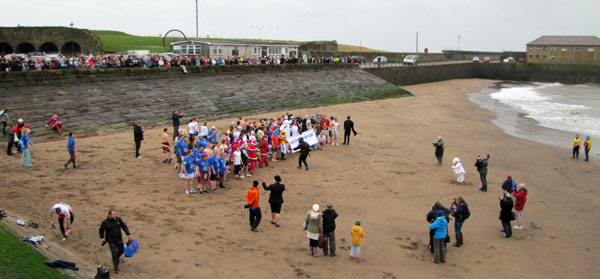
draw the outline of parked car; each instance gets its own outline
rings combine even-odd
[[[491,61],[490,57],[484,57],[483,60],[483,62],[489,62],[487,63],[491,62]]]
[[[412,65],[416,66],[418,63],[418,56],[414,55],[409,55],[405,57],[403,61],[403,65]]]
[[[471,60],[475,63],[476,63],[480,62],[480,58],[477,56],[473,57],[473,60]]]
[[[366,61],[365,57],[361,56],[353,56],[349,59],[354,63],[362,64],[366,62]]]
[[[387,64],[388,60],[385,56],[378,56],[373,59],[373,64],[377,64],[379,63],[383,64]]]

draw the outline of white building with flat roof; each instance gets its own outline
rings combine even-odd
[[[231,57],[235,56],[242,57],[273,57],[273,56],[290,58],[294,57],[298,58],[298,51],[299,45],[295,44],[291,44],[267,42],[232,41],[193,40],[187,40],[185,41],[178,41],[171,43],[174,53],[186,56],[197,55],[203,55],[210,58]]]

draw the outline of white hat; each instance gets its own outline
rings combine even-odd
[[[314,204],[312,207],[312,211],[317,212],[318,212],[320,208],[318,204]]]
[[[211,129],[216,129],[216,127],[214,126],[212,126]]]
[[[23,123],[23,119],[19,118],[17,122],[19,123]]]

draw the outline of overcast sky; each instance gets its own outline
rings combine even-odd
[[[542,35],[600,35],[600,0],[415,0],[411,1],[391,0],[215,0],[198,0],[199,36],[204,37],[282,39],[305,41],[312,40],[336,40],[340,43],[365,46],[390,51],[415,51],[415,32],[419,30],[419,51],[426,47],[432,52],[457,48],[460,40],[460,50],[487,50],[491,51],[514,50],[524,51],[526,43]],[[195,36],[195,0],[19,0],[15,1],[3,1],[0,26],[67,26],[72,22],[79,28],[99,30],[116,30],[138,35],[158,35],[175,28],[181,30],[189,37]]]

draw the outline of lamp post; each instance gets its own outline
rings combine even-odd
[[[457,46],[457,50],[460,50],[460,39],[461,35],[458,35]]]
[[[195,0],[196,6],[196,39],[200,38],[197,36],[199,35],[198,32],[198,0]]]

